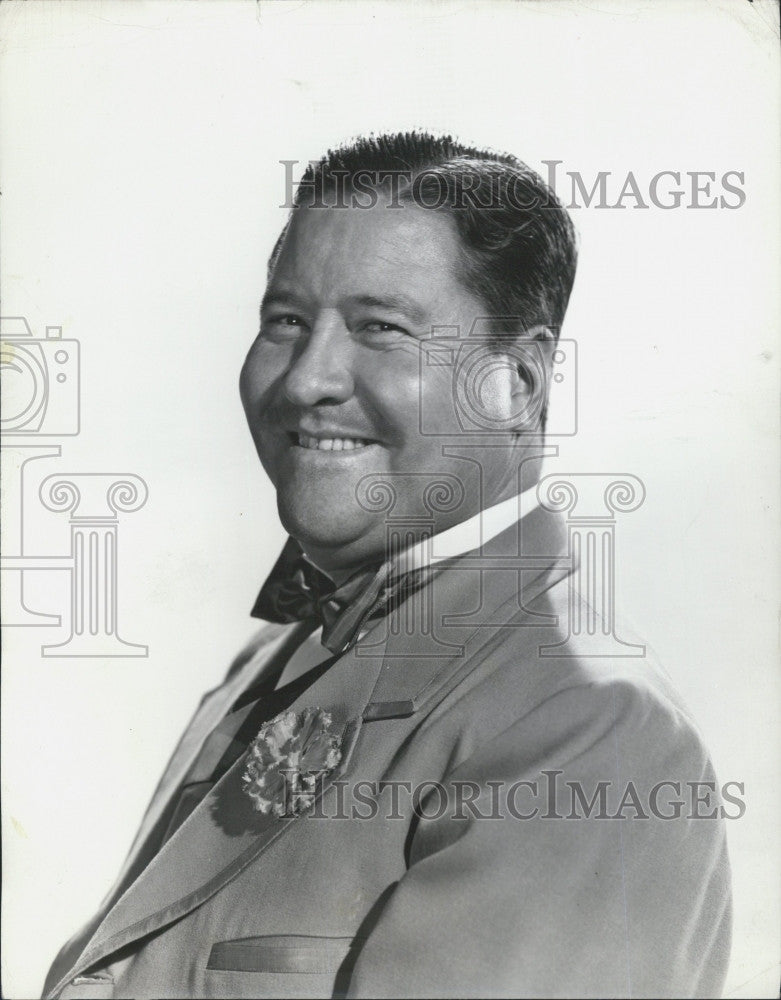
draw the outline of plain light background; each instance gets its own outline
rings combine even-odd
[[[777,8],[773,2],[428,2],[81,2],[4,2],[1,7],[2,315],[26,316],[37,337],[54,324],[82,347],[82,432],[62,443],[62,457],[40,462],[40,473],[113,471],[141,474],[151,489],[145,508],[120,520],[119,623],[122,637],[151,647],[146,659],[43,659],[39,647],[63,639],[68,629],[3,629],[3,992],[8,997],[36,996],[55,950],[95,909],[117,872],[165,761],[203,691],[219,682],[232,656],[255,628],[248,609],[283,540],[270,487],[259,468],[238,400],[237,372],[256,329],[266,259],[284,219],[283,159],[306,160],[354,134],[420,126],[515,152],[536,168],[551,158],[590,181],[604,169],[616,194],[630,169],[643,187],[658,171],[744,171],[746,202],[739,210],[573,210],[583,243],[578,277],[564,333],[580,342],[580,429],[549,471],[631,472],[645,481],[647,501],[617,524],[619,606],[655,649],[698,719],[722,781],[745,782],[746,814],[728,825],[735,884],[735,940],[727,996],[777,996],[779,948],[779,683],[775,623],[778,588],[778,87]],[[39,511],[33,495],[26,510],[40,552],[68,553],[67,517]],[[62,574],[52,574],[36,588],[37,610],[65,613]]]

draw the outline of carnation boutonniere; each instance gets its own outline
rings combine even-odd
[[[277,816],[295,816],[313,807],[318,781],[337,766],[341,759],[341,738],[330,731],[332,720],[331,714],[317,707],[309,707],[298,713],[291,710],[282,713],[264,724],[250,745],[246,766],[242,778],[243,789],[251,799],[255,810],[265,814],[270,811]]]

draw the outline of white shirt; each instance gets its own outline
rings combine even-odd
[[[480,547],[534,510],[539,504],[536,484],[519,494],[480,511],[474,516],[420,542],[400,554],[398,567],[404,572],[420,568],[453,558]]]

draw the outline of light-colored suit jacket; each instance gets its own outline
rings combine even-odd
[[[301,695],[293,710],[315,705],[330,712],[342,740],[342,760],[324,782],[314,813],[285,818],[254,812],[240,785],[245,761],[239,760],[157,854],[152,852],[168,807],[204,740],[242,691],[279,664],[298,626],[267,626],[221,686],[205,697],[163,776],[123,872],[97,917],[57,957],[46,984],[47,997],[327,997],[438,996],[654,997],[715,996],[721,989],[730,952],[730,892],[724,830],[716,804],[692,806],[687,783],[716,782],[694,721],[649,656],[583,656],[581,636],[591,628],[610,630],[576,592],[562,528],[556,517],[538,509],[522,521],[523,572],[504,558],[517,543],[517,526],[490,543],[498,569],[459,559],[439,574],[426,593],[433,628],[405,613],[379,623]],[[697,786],[700,800],[709,796],[708,784]]]

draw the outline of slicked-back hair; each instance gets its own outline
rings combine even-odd
[[[549,327],[556,337],[564,318],[574,280],[577,260],[577,239],[570,216],[541,177],[515,156],[461,144],[448,135],[436,136],[422,131],[362,137],[327,152],[320,160],[310,163],[299,182],[292,204],[291,217],[298,209],[335,210],[350,205],[368,208],[367,192],[374,192],[373,204],[384,204],[391,211],[410,203],[453,217],[461,243],[460,277],[467,289],[485,304],[488,316],[507,319],[513,329],[495,330],[502,337],[541,325]],[[272,253],[268,268],[271,273],[290,222],[290,218]]]

